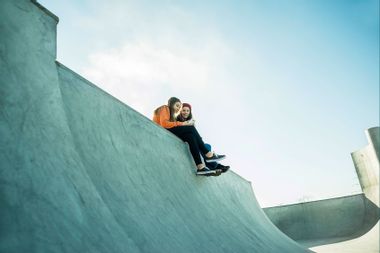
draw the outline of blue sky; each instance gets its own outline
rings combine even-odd
[[[379,125],[379,1],[328,0],[226,1],[124,1],[120,0],[102,1],[91,0],[62,2],[45,0],[39,2],[59,17],[58,32],[58,60],[149,118],[156,107],[165,103],[169,97],[174,96],[192,104],[197,126],[205,141],[211,143],[215,150],[228,156],[224,163],[231,165],[233,170],[251,182],[257,198],[263,207],[352,194],[361,191],[349,153],[368,145],[363,130]]]

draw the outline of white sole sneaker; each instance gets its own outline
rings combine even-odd
[[[224,157],[219,157],[208,159],[206,157],[205,161],[208,162],[215,162],[220,161],[226,158],[226,156],[222,156]]]
[[[195,173],[198,175],[212,175],[218,173],[214,170],[205,170],[199,171],[199,170]]]

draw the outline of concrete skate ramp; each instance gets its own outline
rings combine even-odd
[[[311,249],[317,252],[329,252],[366,253],[379,252],[379,155],[380,130],[378,126],[365,130],[369,145],[351,154],[363,193],[355,195],[291,205],[268,208],[264,210],[272,222],[282,231],[290,237],[305,246],[312,247]]]
[[[308,251],[280,232],[266,217],[256,200],[249,182],[231,171],[219,177],[197,177],[194,173],[194,165],[187,146],[177,138],[151,121],[55,61],[56,57],[56,27],[58,18],[34,1],[24,0],[3,0],[0,4],[0,80],[0,252],[8,253],[17,252],[150,252],[275,252],[304,252]]]
[[[320,253],[335,252],[360,253],[378,253],[380,237],[379,232],[379,168],[380,146],[380,127],[373,127],[365,130],[368,142],[368,145],[352,153],[351,154],[362,190],[366,200],[367,214],[364,218],[364,226],[357,228],[357,234],[367,233],[359,237],[341,242],[311,248]],[[366,231],[367,225],[372,223],[373,217],[377,221],[376,225],[372,227],[370,231]],[[360,219],[360,216],[353,212],[354,216],[353,219]]]
[[[283,232],[291,238],[303,245],[308,247],[312,247],[341,242],[357,238],[365,234],[374,228],[375,224],[378,224],[379,216],[379,209],[377,205],[372,202],[363,194],[355,195],[316,201],[268,208],[263,209],[273,223]]]
[[[321,253],[335,253],[339,252],[350,253],[379,253],[379,221],[369,232],[368,232],[362,236],[354,239],[343,241],[338,243],[334,243],[316,247],[312,247],[311,249],[316,252]]]

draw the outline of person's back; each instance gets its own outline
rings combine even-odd
[[[165,128],[167,129],[170,128],[178,126],[181,126],[186,125],[183,122],[175,121],[172,120],[171,112],[170,111],[170,107],[167,105],[163,105],[156,109],[153,116],[153,121]]]
[[[160,125],[160,118],[164,116],[159,115],[165,111],[169,110],[168,106],[167,105],[163,105],[159,107],[154,111],[153,118],[152,120],[156,123]],[[167,113],[166,111],[165,113]]]

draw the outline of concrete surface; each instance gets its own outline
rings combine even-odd
[[[380,129],[379,127],[373,127],[365,131],[366,136],[369,144],[365,147],[351,154],[359,180],[362,190],[369,199],[379,207],[379,157]]]
[[[362,194],[331,199],[278,207],[266,208],[265,211],[272,222],[283,232],[301,244],[308,247],[316,252],[343,253],[366,253],[379,252],[379,144],[379,127],[373,127],[365,131],[369,144],[365,147],[351,154],[363,193]]]
[[[320,253],[379,253],[379,221],[369,232],[364,235],[358,238],[343,241],[343,242],[324,245],[322,246],[312,247],[311,250]]]
[[[2,0],[0,4],[0,165],[0,253],[41,252],[150,252],[229,252],[274,252],[304,252],[308,251],[279,231],[268,219],[256,201],[249,182],[231,171],[219,177],[198,177],[194,175],[195,166],[187,146],[173,135],[98,88],[59,63],[55,63],[57,17],[33,1],[25,0]]]
[[[283,232],[291,238],[308,247],[343,241],[361,236],[370,230],[377,222],[379,218],[378,213],[378,207],[366,198],[364,194],[336,198],[275,207],[265,208],[263,209],[273,223]]]

